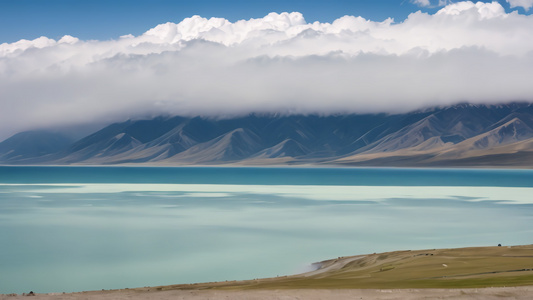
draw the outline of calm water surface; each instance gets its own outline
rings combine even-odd
[[[267,277],[305,271],[310,263],[334,257],[393,250],[532,243],[533,234],[533,170],[391,169],[321,168],[213,168],[203,167],[181,168],[119,167],[0,167],[0,293],[45,292],[63,292]]]

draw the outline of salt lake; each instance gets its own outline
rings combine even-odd
[[[0,166],[0,293],[45,292],[66,292],[268,277],[298,273],[309,270],[311,263],[340,256],[397,250],[477,246],[531,244],[533,236],[533,170],[354,168],[149,167],[26,167]]]

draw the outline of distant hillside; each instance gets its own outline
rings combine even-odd
[[[252,114],[247,116],[220,120],[197,117],[160,117],[149,120],[134,120],[110,125],[80,140],[72,142],[53,133],[39,132],[20,133],[0,143],[0,163],[7,164],[130,164],[139,163],[161,165],[218,164],[264,165],[275,164],[328,164],[352,166],[456,166],[533,167],[533,104],[514,103],[503,105],[473,105],[465,104],[395,115],[379,114],[319,116],[313,115],[297,115],[285,116]]]
[[[56,153],[67,148],[73,141],[69,138],[61,134],[44,131],[27,131],[18,133],[0,143],[0,162],[14,162],[23,161],[30,158],[43,157],[42,159],[46,160],[44,157],[51,154]]]

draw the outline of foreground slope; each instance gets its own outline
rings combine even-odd
[[[159,289],[217,288],[234,290],[251,289],[319,289],[408,288],[476,288],[506,286],[533,286],[533,245],[526,246],[461,248],[455,249],[408,250],[349,257],[342,257],[335,259],[321,262],[318,270],[300,275],[236,282],[207,283],[203,284],[166,286]]]

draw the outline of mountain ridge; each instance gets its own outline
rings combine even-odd
[[[526,103],[512,103],[499,105],[478,105],[462,104],[446,107],[438,107],[401,114],[353,114],[321,116],[317,115],[280,115],[256,114],[224,119],[177,116],[138,120],[130,120],[109,125],[77,141],[69,141],[59,135],[40,131],[19,133],[0,143],[0,163],[16,165],[35,164],[56,164],[60,165],[79,164],[98,165],[102,164],[205,165],[230,164],[234,165],[303,164],[324,164],[348,166],[390,166],[413,167],[455,166],[500,167],[533,167],[533,109],[533,105]]]

